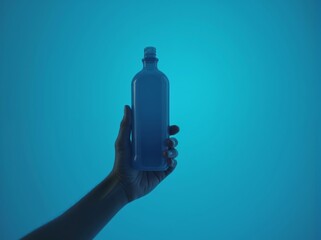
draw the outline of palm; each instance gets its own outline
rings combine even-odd
[[[164,172],[152,171],[139,171],[136,178],[138,184],[134,184],[135,192],[136,192],[138,196],[136,197],[140,197],[147,194],[153,190],[166,176]]]

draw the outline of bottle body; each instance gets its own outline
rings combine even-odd
[[[166,157],[164,157],[163,152],[167,150],[166,140],[169,136],[168,130],[169,124],[169,82],[166,76],[154,66],[146,66],[148,63],[144,66],[143,70],[136,74],[132,81],[132,103],[133,119],[132,146],[133,160],[132,164],[135,169],[146,171],[162,171],[168,168]]]

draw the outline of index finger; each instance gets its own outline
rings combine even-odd
[[[178,133],[180,129],[179,128],[177,125],[173,125],[169,126],[169,135],[174,135]]]

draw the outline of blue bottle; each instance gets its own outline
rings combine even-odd
[[[163,152],[167,150],[166,140],[169,136],[168,130],[169,124],[169,82],[165,74],[158,70],[157,66],[158,58],[156,58],[156,48],[152,47],[146,47],[144,50],[143,69],[134,76],[131,87],[132,93],[133,129],[132,135],[133,157],[132,165],[135,169],[145,171],[162,171],[167,169],[168,165],[166,159],[163,155]]]

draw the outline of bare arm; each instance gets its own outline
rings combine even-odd
[[[132,147],[130,137],[132,126],[132,116],[130,107],[126,105],[124,111],[124,115],[115,144],[115,161],[113,169],[109,175],[99,184],[77,203],[60,216],[35,230],[21,239],[25,240],[44,239],[49,240],[53,239],[70,240],[74,239],[81,240],[93,239],[98,233],[112,218],[118,211],[128,203],[141,197],[149,193],[175,169],[177,162],[174,158],[178,155],[176,149],[177,141],[174,137],[167,140],[168,150],[163,154],[167,159],[169,166],[167,170],[163,171],[140,171],[132,168],[131,164],[132,158]],[[175,135],[179,130],[178,126],[174,125],[169,127],[169,135]]]
[[[22,239],[89,239],[93,239],[98,232],[107,224],[118,211],[128,203],[127,197],[117,178],[110,174],[99,184],[78,202],[64,213],[60,216],[35,230]]]

